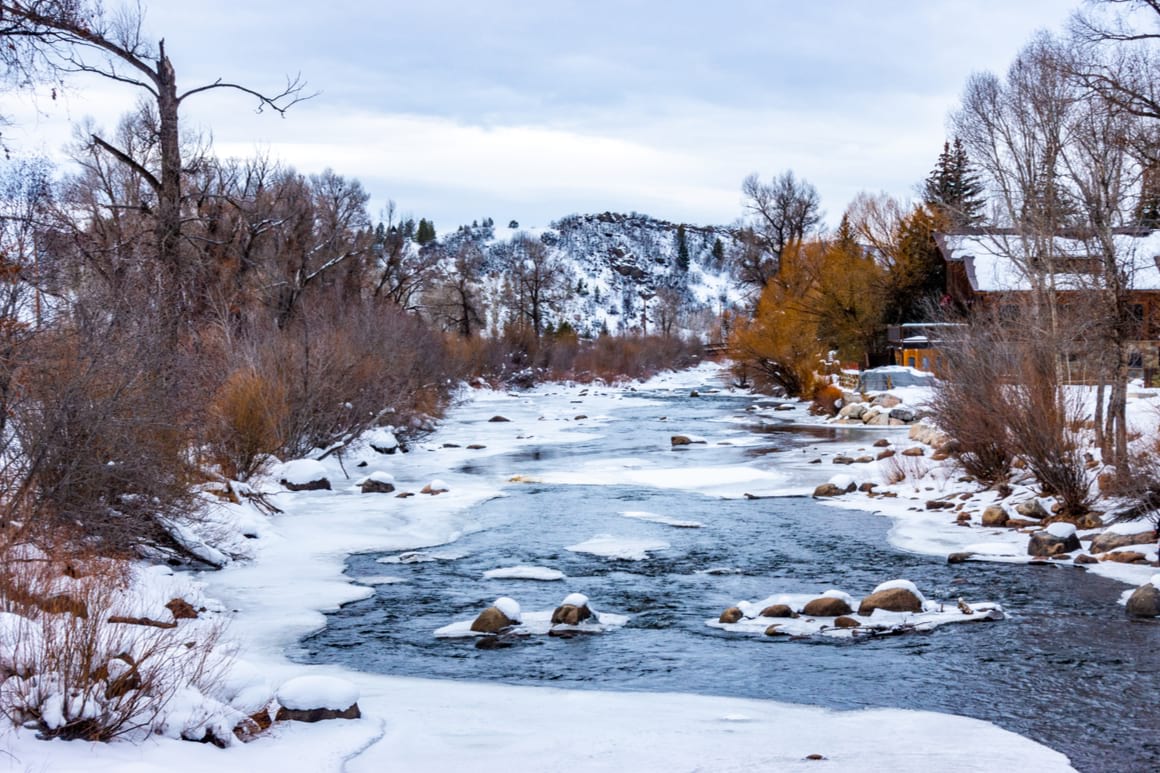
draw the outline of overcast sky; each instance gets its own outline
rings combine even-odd
[[[506,0],[389,2],[250,0],[183,2],[147,2],[146,31],[165,40],[182,86],[190,87],[221,77],[276,92],[287,74],[301,73],[317,96],[281,117],[254,114],[252,102],[239,93],[213,92],[193,98],[182,108],[186,127],[211,132],[218,155],[242,157],[265,151],[309,174],[327,168],[360,179],[372,196],[373,215],[392,198],[401,212],[433,218],[441,231],[484,216],[533,227],[573,212],[634,211],[691,223],[730,223],[742,213],[741,181],[751,171],[768,178],[788,168],[816,185],[831,223],[861,189],[912,197],[942,148],[948,115],[971,71],[1003,71],[1035,29],[1060,29],[1079,0],[726,0],[722,2],[571,0]],[[69,136],[69,124],[89,115],[110,129],[137,98],[130,88],[96,80],[75,81],[65,97],[4,95],[4,110],[19,122],[5,133],[14,151],[57,153]]]

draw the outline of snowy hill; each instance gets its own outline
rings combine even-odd
[[[735,252],[733,233],[726,227],[681,225],[636,214],[605,213],[567,216],[544,228],[497,227],[487,220],[483,225],[465,226],[439,240],[446,254],[452,255],[461,244],[471,242],[483,252],[483,293],[487,301],[487,328],[499,331],[510,318],[511,276],[520,266],[520,239],[530,239],[545,246],[552,276],[558,283],[547,305],[546,324],[557,327],[566,322],[582,335],[623,331],[682,332],[688,335],[704,335],[714,327],[723,311],[745,306],[745,288],[735,277],[730,256]]]

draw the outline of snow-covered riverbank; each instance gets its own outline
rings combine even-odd
[[[325,462],[334,491],[274,494],[273,501],[286,512],[254,523],[253,560],[200,576],[201,592],[231,610],[228,635],[238,642],[238,658],[259,688],[311,672],[337,676],[357,684],[362,718],[315,724],[281,723],[259,740],[225,749],[155,738],[142,745],[40,742],[24,731],[1,740],[0,769],[179,771],[262,769],[293,771],[340,770],[449,770],[491,763],[512,770],[546,770],[564,765],[579,770],[692,770],[809,769],[808,754],[823,754],[837,769],[986,770],[1024,764],[1038,770],[1068,770],[1064,756],[985,722],[955,716],[896,710],[841,712],[763,701],[676,694],[577,691],[380,676],[333,667],[307,667],[288,659],[300,638],[326,623],[322,613],[375,592],[369,584],[353,584],[343,573],[345,557],[354,552],[435,549],[429,552],[454,553],[456,539],[478,528],[470,507],[497,495],[520,468],[487,477],[461,471],[471,461],[516,453],[524,446],[568,443],[634,429],[620,424],[613,413],[626,394],[620,389],[548,385],[520,394],[477,392],[453,411],[438,432],[408,454],[383,455],[367,447]],[[685,489],[732,497],[800,493],[834,473],[828,461],[812,466],[809,458],[782,465],[696,466],[660,447],[654,456],[604,461],[598,466],[572,470],[565,459],[550,477],[556,483],[605,483],[627,478],[638,484]],[[358,493],[355,480],[377,470],[391,473],[399,490],[415,492],[439,478],[448,493],[407,497]],[[714,378],[711,365],[698,371],[661,377],[647,387],[686,392]],[[749,431],[724,423],[708,444],[754,444]],[[942,550],[941,524],[914,527],[914,544]],[[893,539],[903,539],[909,530],[896,528]]]

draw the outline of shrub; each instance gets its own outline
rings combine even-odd
[[[219,388],[210,402],[207,419],[207,449],[210,461],[218,466],[229,479],[244,480],[257,471],[265,456],[279,452],[284,444],[279,433],[286,425],[288,410],[285,386],[260,374],[251,366],[243,366],[231,373]]]
[[[26,544],[5,547],[0,568],[0,713],[16,724],[34,724],[43,737],[100,741],[152,732],[163,719],[174,696],[189,690],[206,691],[227,663],[216,650],[220,630],[216,625],[190,620],[179,625],[160,622],[142,623],[127,591],[130,579],[126,562],[94,557],[77,557],[74,545],[59,546],[46,553]],[[231,710],[219,704],[227,733],[232,724]]]

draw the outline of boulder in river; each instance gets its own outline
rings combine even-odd
[[[733,606],[735,607],[730,607],[723,611],[719,618],[719,622],[728,624],[735,623],[743,619],[744,614],[740,608]]]
[[[799,616],[794,612],[791,607],[785,604],[773,604],[765,608],[761,611],[759,616],[773,618],[795,618]]]
[[[853,611],[850,606],[844,599],[831,596],[823,596],[811,600],[802,608],[802,614],[812,617],[837,617],[849,614]]]
[[[1152,581],[1136,589],[1129,598],[1126,605],[1127,614],[1134,617],[1160,617],[1160,589],[1156,584],[1156,580],[1160,575],[1156,575]]]
[[[922,600],[907,588],[890,588],[875,592],[864,598],[859,605],[858,614],[862,616],[869,616],[876,608],[894,612],[922,612]]]

